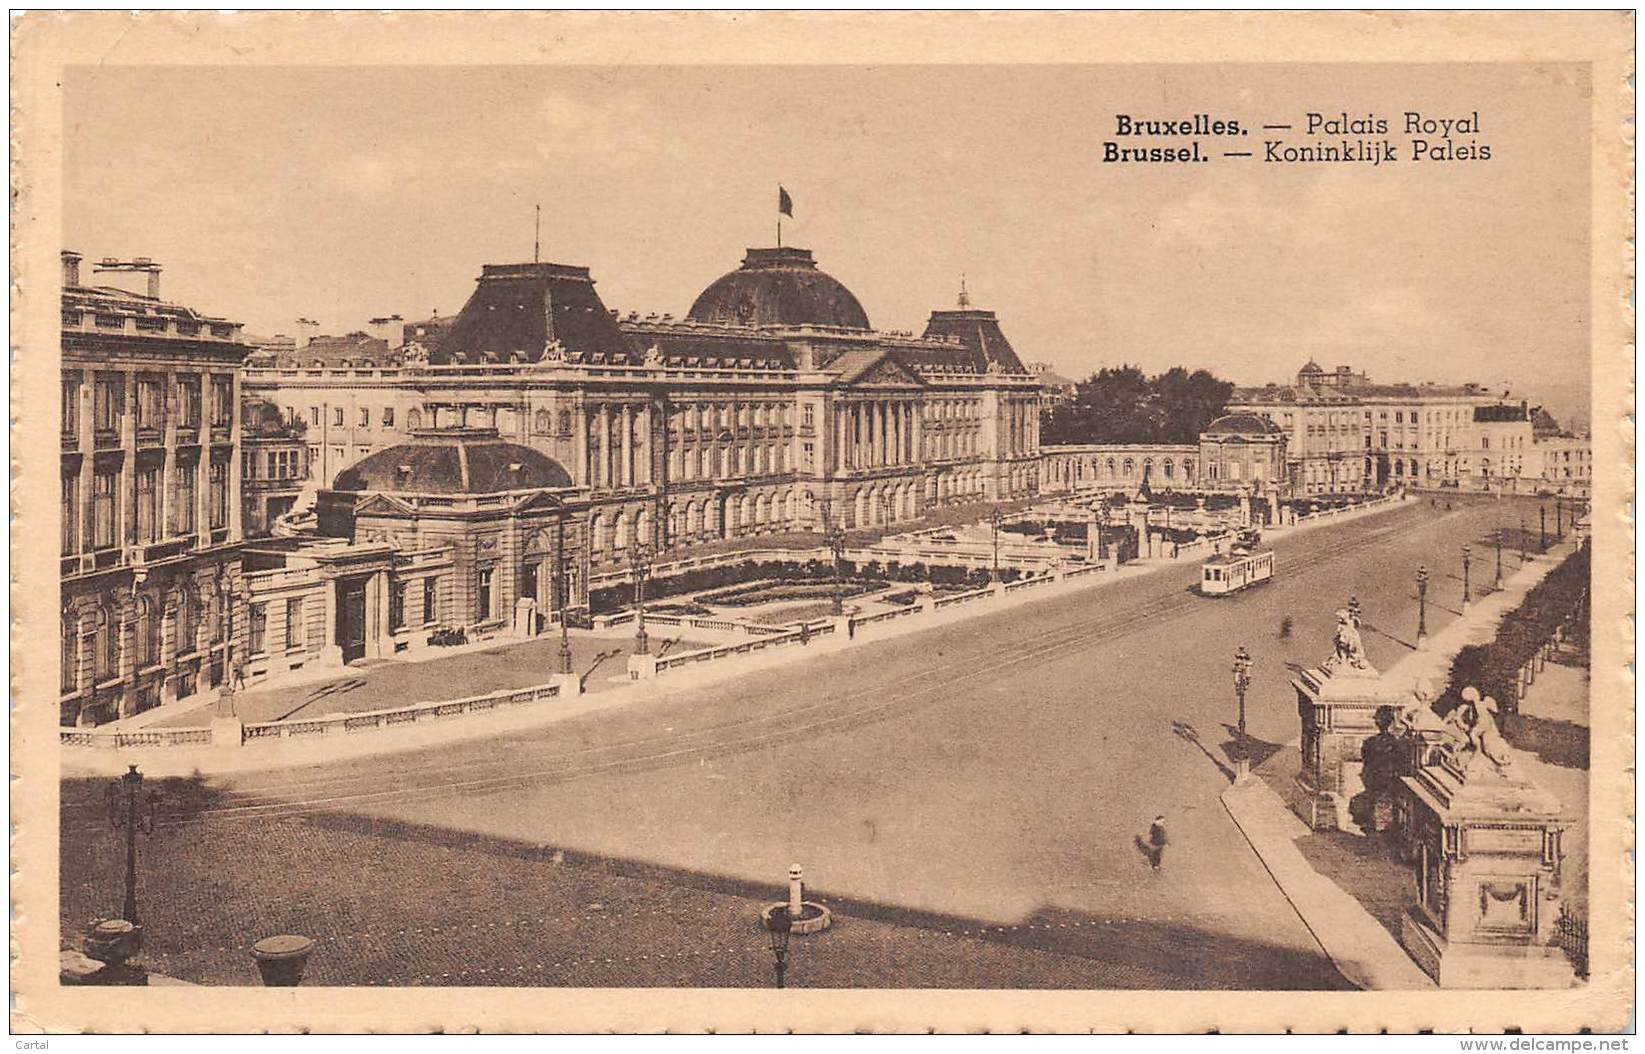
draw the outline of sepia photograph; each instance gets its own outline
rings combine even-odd
[[[34,16],[14,19],[14,501],[14,1030],[676,1030],[1617,1031],[1632,1017],[1631,463],[1631,70],[1630,16],[1425,15],[1431,34],[1369,16],[498,16]],[[1180,30],[1181,53],[1119,44]]]

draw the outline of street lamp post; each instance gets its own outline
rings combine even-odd
[[[649,655],[649,642],[645,626],[645,585],[654,554],[652,547],[641,541],[634,546],[630,557],[634,578],[634,594],[636,609],[635,655]]]
[[[844,530],[834,524],[830,523],[825,527],[824,540],[831,552],[833,561],[833,587],[831,597],[831,614],[836,617],[843,616],[843,592],[842,575],[843,553],[845,548],[846,538]]]
[[[1494,535],[1495,565],[1495,575],[1493,588],[1500,589],[1502,582],[1502,541],[1499,529]]]
[[[1547,547],[1546,534],[1546,505],[1544,504],[1539,506],[1539,551],[1545,551]]]
[[[1526,561],[1526,553],[1525,540],[1526,532],[1523,513],[1520,514],[1519,521],[1518,535],[1519,559],[1522,566]]]
[[[107,786],[106,796],[109,818],[113,829],[126,831],[126,859],[125,892],[122,918],[136,926],[138,922],[136,891],[136,837],[139,832],[151,834],[154,828],[155,814],[160,798],[159,791],[150,790],[146,795],[141,791],[144,778],[136,764],[130,764],[128,772],[117,781]]]
[[[1419,598],[1419,619],[1417,631],[1416,648],[1420,651],[1426,644],[1426,596],[1429,577],[1429,572],[1424,564],[1418,568],[1416,575]]]
[[[1471,581],[1470,577],[1471,559],[1471,547],[1465,544],[1461,550],[1464,575],[1464,590],[1462,600],[1462,611],[1467,611],[1471,602]]]
[[[992,559],[991,584],[998,584],[1000,580],[999,559],[999,532],[1004,519],[1003,515],[997,507],[991,511],[988,517],[988,521],[992,529]]]
[[[774,960],[776,987],[780,989],[785,987],[786,956],[792,925],[788,906],[784,904],[773,908],[765,919],[769,944]]]
[[[564,552],[563,547],[558,559],[559,581],[559,615],[561,631],[560,638],[559,659],[560,673],[564,675],[573,673],[573,658],[569,638],[570,564],[570,555]]]
[[[234,626],[233,622],[234,594],[228,569],[225,565],[221,570],[217,581],[221,622],[224,628],[223,667],[216,713],[219,717],[232,718],[235,714],[234,694],[235,666]]]
[[[1252,659],[1245,646],[1241,645],[1236,652],[1233,665],[1234,685],[1238,706],[1238,736],[1236,766],[1236,782],[1244,782],[1249,776],[1250,767],[1246,724],[1246,694],[1249,684],[1249,673],[1252,663]]]

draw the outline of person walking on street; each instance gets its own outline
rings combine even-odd
[[[1168,838],[1165,826],[1165,819],[1163,814],[1155,817],[1149,831],[1150,862],[1153,871],[1158,872],[1162,867],[1165,848],[1168,843]]]

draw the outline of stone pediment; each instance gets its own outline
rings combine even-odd
[[[918,390],[928,385],[917,373],[905,365],[890,351],[882,351],[877,354],[863,350],[844,356],[834,364],[841,369],[839,381],[843,384],[855,388]]]
[[[525,512],[538,511],[556,511],[564,508],[561,500],[551,494],[544,492],[538,492],[521,500],[512,510],[516,514]]]
[[[403,501],[386,494],[374,493],[356,505],[354,511],[354,516],[371,515],[407,516],[415,514],[416,510],[410,505]]]

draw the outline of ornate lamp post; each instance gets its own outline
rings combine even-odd
[[[843,598],[842,567],[846,538],[844,530],[833,523],[828,523],[824,532],[824,542],[831,551],[833,562],[833,588],[831,598],[831,614],[836,617],[843,616]]]
[[[1249,673],[1252,663],[1252,659],[1245,646],[1241,645],[1236,652],[1233,665],[1234,685],[1238,706],[1238,736],[1236,766],[1236,782],[1242,782],[1248,778],[1250,769],[1246,722],[1246,693],[1250,682]]]
[[[652,546],[640,541],[632,549],[630,558],[634,577],[634,600],[636,607],[636,616],[635,655],[649,655],[649,642],[645,627],[645,583],[649,574],[654,553]]]
[[[770,912],[765,921],[770,949],[773,954],[777,989],[785,988],[786,957],[792,925],[787,905],[781,905]]]
[[[126,830],[126,859],[125,892],[122,918],[136,926],[138,922],[136,891],[136,837],[139,831],[151,835],[155,824],[155,815],[160,798],[159,791],[149,790],[146,795],[142,791],[143,777],[136,764],[130,764],[128,773],[106,787],[106,800],[110,822],[114,830]]]
[[[1416,646],[1419,651],[1425,646],[1426,638],[1426,595],[1429,578],[1429,572],[1424,564],[1418,568],[1416,575],[1419,598],[1419,621],[1417,631]]]
[[[573,673],[573,658],[569,638],[570,564],[570,555],[563,551],[563,546],[558,558],[558,588],[559,616],[561,631],[560,637],[559,660],[560,673],[567,675]]]
[[[1495,575],[1493,589],[1500,589],[1502,581],[1502,566],[1501,562],[1502,552],[1502,540],[1498,529],[1494,534],[1495,566]]]
[[[986,519],[992,529],[992,554],[991,583],[998,584],[1000,580],[999,561],[999,533],[1004,517],[998,508],[994,508]]]
[[[1464,577],[1464,590],[1462,600],[1462,607],[1465,612],[1471,603],[1471,580],[1470,576],[1471,560],[1471,546],[1465,545],[1461,548]]]
[[[217,584],[220,617],[224,630],[223,670],[217,705],[217,715],[221,717],[235,717],[234,695],[237,659],[235,655],[234,632],[234,604],[235,596],[229,571],[226,565],[220,569]]]

